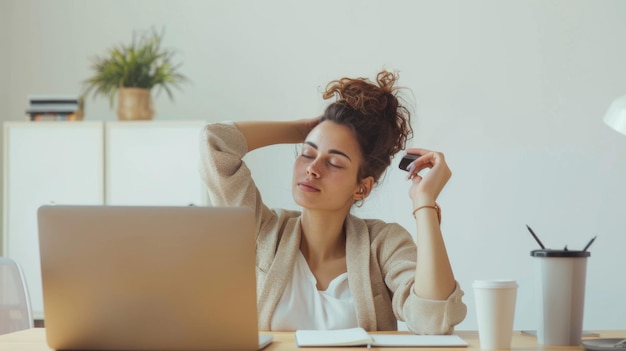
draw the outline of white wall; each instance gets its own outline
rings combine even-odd
[[[514,278],[520,283],[515,329],[535,329],[531,250],[537,247],[524,226],[530,224],[550,248],[581,248],[593,235],[598,235],[589,261],[585,322],[585,329],[625,329],[626,293],[622,259],[625,247],[626,171],[626,137],[606,128],[600,120],[612,99],[626,93],[626,1],[567,0],[543,1],[276,1],[69,1],[0,0],[3,10],[9,6],[8,37],[1,40],[1,60],[8,61],[9,73],[0,78],[0,117],[5,120],[23,120],[27,93],[79,93],[81,81],[90,75],[89,58],[118,43],[129,41],[133,30],[166,27],[164,45],[177,49],[183,72],[194,81],[178,92],[174,103],[162,95],[156,99],[157,119],[205,119],[211,121],[253,119],[291,119],[318,115],[326,104],[319,93],[328,81],[344,76],[373,76],[381,67],[400,71],[400,84],[412,90],[408,97],[414,110],[416,135],[411,144],[445,152],[454,175],[439,201],[443,209],[443,230],[456,275],[465,290],[470,314],[458,329],[476,329],[471,282],[478,278]],[[293,207],[289,189],[294,147],[283,146],[255,152],[247,157],[267,202],[272,206]],[[404,173],[392,168],[380,188],[357,213],[399,222],[414,232]],[[87,99],[87,120],[115,120],[107,101]]]

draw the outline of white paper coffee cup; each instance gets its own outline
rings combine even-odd
[[[473,284],[475,298],[479,337],[481,349],[510,349],[515,311],[517,290],[518,284],[513,280],[476,280]]]

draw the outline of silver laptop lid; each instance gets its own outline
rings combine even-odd
[[[54,349],[110,350],[256,350],[258,346],[255,271],[255,239],[252,211],[239,208],[102,206],[44,206],[39,209],[38,216],[45,322],[48,345]]]

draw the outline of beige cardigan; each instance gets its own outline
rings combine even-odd
[[[416,260],[416,246],[409,233],[401,225],[375,220],[365,220],[351,215],[346,218],[346,256],[349,287],[354,299],[359,326],[367,330],[397,330],[397,320],[404,321],[412,332],[422,334],[438,334],[451,333],[454,326],[462,321],[466,314],[466,307],[462,300],[463,293],[458,284],[454,292],[445,300],[432,300],[421,298],[415,294],[413,289]],[[268,331],[274,310],[292,273],[301,238],[300,212],[269,208],[263,204],[260,194],[245,163],[241,160],[247,151],[246,140],[233,123],[208,124],[204,130],[201,149],[203,168],[203,177],[207,185],[212,206],[242,206],[254,209],[257,229],[257,299],[259,319],[259,329]]]

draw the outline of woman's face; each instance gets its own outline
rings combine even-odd
[[[354,195],[359,189],[360,185],[357,181],[357,175],[362,158],[358,144],[352,131],[347,127],[331,121],[324,121],[314,128],[307,137],[302,147],[302,151],[295,161],[294,169],[293,186],[292,190],[294,199],[298,205],[308,209],[329,210],[349,209],[355,200]]]

